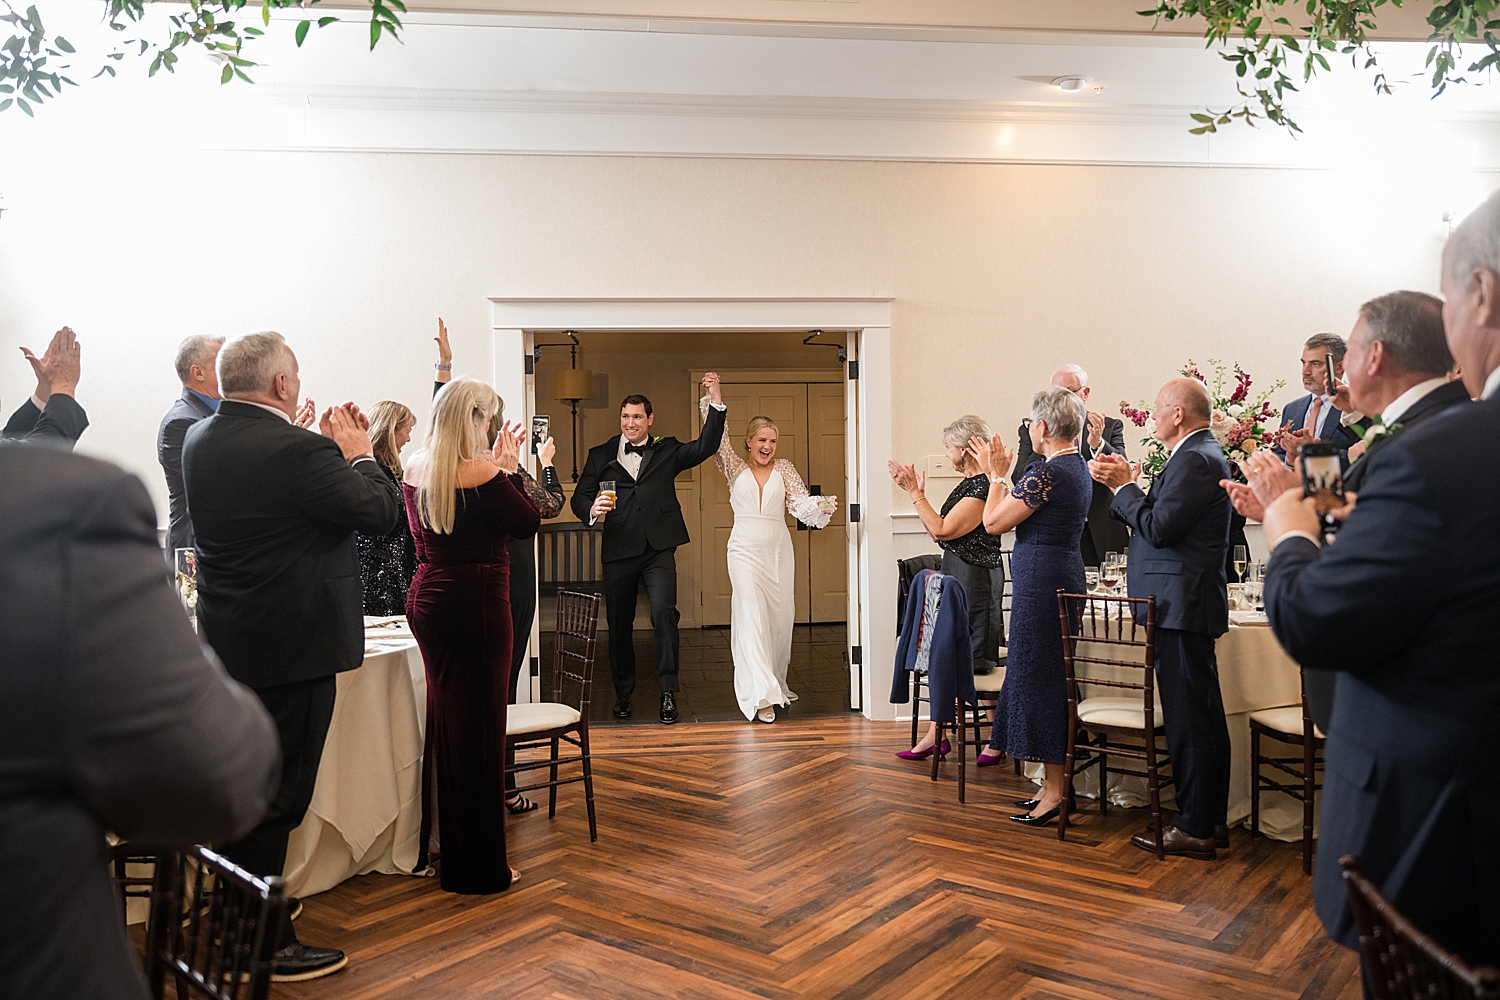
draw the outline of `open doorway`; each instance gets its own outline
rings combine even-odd
[[[580,331],[572,335],[537,332],[533,341],[542,347],[534,369],[535,413],[548,415],[558,448],[555,464],[571,501],[574,468],[581,469],[590,449],[618,435],[620,401],[626,394],[645,394],[654,403],[652,434],[690,440],[700,433],[699,386],[704,371],[720,372],[727,409],[726,440],[742,454],[745,427],[752,416],[771,416],[779,427],[778,457],[791,460],[809,487],[840,498],[836,520],[821,531],[806,530],[788,515],[796,561],[796,622],[788,684],[799,697],[792,710],[797,717],[847,713],[851,707],[848,614],[849,559],[846,520],[846,366],[840,357],[844,334],[818,337],[830,347],[805,345],[806,333],[767,332],[727,333]],[[730,610],[725,548],[733,522],[725,480],[711,460],[678,476],[674,485],[692,540],[676,552],[680,627],[680,690],[676,704],[683,722],[743,719],[735,702],[729,629]],[[559,545],[585,546],[584,527],[567,507],[561,517],[545,526],[539,540],[542,585],[538,650],[541,664],[550,663],[551,594],[566,584],[551,567],[567,563],[548,557]],[[648,603],[640,594],[634,636],[637,655],[636,722],[654,722],[659,695]],[[610,681],[602,634],[592,715],[597,723],[612,723]],[[580,376],[558,374],[564,370],[592,372],[590,398],[579,401],[575,420],[572,401],[555,399],[554,385],[578,384]]]

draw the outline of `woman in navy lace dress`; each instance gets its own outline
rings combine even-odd
[[[1018,477],[1013,491],[1007,492],[1003,478],[1015,456],[996,441],[973,443],[976,456],[990,472],[991,484],[984,517],[985,529],[996,535],[1015,529],[1016,538],[1011,565],[1013,584],[1007,670],[988,752],[979,755],[980,766],[998,762],[1003,756],[1044,763],[1046,777],[1039,796],[1017,804],[1031,811],[1011,818],[1027,825],[1045,825],[1065,806],[1064,771],[1067,736],[1067,709],[1063,644],[1056,597],[1058,589],[1081,593],[1085,584],[1079,545],[1092,497],[1092,479],[1077,446],[1087,414],[1082,403],[1070,390],[1052,385],[1032,397],[1030,430],[1033,447],[1047,459],[1031,466]]]

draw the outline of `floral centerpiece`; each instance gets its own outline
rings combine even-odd
[[[1208,364],[1213,373],[1211,382],[1191,359],[1180,371],[1182,375],[1200,380],[1209,391],[1212,408],[1210,429],[1221,446],[1236,478],[1241,478],[1237,465],[1260,448],[1273,446],[1281,434],[1274,424],[1280,412],[1270,404],[1269,397],[1286,385],[1282,379],[1251,397],[1252,378],[1237,364],[1233,366],[1231,386],[1229,366],[1216,359],[1209,359]],[[1147,452],[1142,462],[1142,476],[1149,480],[1158,475],[1165,466],[1169,455],[1168,449],[1154,437],[1149,435],[1141,440]],[[1122,400],[1120,413],[1138,427],[1145,427],[1151,418],[1149,404],[1133,406]]]

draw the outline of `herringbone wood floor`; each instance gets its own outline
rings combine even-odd
[[[1311,908],[1298,847],[1234,832],[1228,857],[1216,863],[1155,859],[1128,843],[1145,822],[1144,810],[1114,810],[1103,820],[1091,802],[1069,832],[1069,842],[1010,823],[1011,801],[1029,788],[1006,767],[989,769],[971,786],[968,806],[956,801],[956,764],[950,759],[938,784],[891,752],[906,746],[906,727],[854,716],[762,725],[737,723],[607,728],[594,733],[600,840],[589,844],[580,785],[562,790],[555,821],[540,810],[510,822],[510,861],[524,872],[521,883],[497,897],[445,895],[434,879],[369,875],[309,899],[297,926],[302,940],[347,949],[350,968],[324,980],[275,987],[278,998],[704,998],[1022,998],[1076,1000],[1140,998],[1359,998],[1357,959],[1326,941]]]

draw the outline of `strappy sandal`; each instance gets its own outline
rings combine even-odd
[[[510,815],[518,815],[539,809],[539,803],[528,798],[519,792],[516,792],[505,800],[505,808]]]

